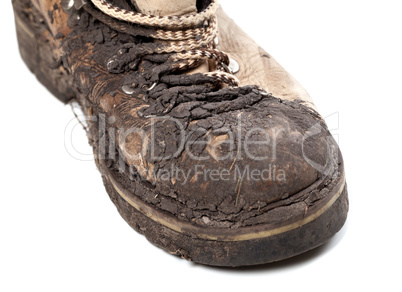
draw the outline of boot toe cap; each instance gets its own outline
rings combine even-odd
[[[295,102],[285,102],[270,96],[251,108],[239,111],[233,111],[193,122],[184,129],[178,120],[163,121],[159,129],[155,129],[156,134],[148,141],[154,156],[150,155],[150,148],[141,163],[157,194],[161,194],[154,203],[163,210],[200,225],[207,225],[219,227],[248,225],[247,219],[255,216],[274,205],[281,205],[281,202],[289,202],[289,198],[304,190],[336,168],[338,148],[320,116],[310,109]],[[129,144],[138,150],[143,146],[133,143],[139,139],[132,139]]]

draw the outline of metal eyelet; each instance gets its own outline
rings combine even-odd
[[[132,86],[128,85],[123,85],[122,88],[123,92],[128,95],[132,95],[135,91],[135,90]]]
[[[222,67],[224,68],[226,72],[231,74],[233,75],[239,72],[240,71],[240,67],[237,61],[231,58],[230,57],[230,61],[229,65],[227,65],[223,63],[221,63]]]
[[[152,90],[156,87],[158,83],[156,82],[149,87],[146,85],[145,85],[142,87],[148,91],[151,91]]]
[[[219,43],[219,39],[217,36],[214,40],[214,43],[215,47],[218,47]]]

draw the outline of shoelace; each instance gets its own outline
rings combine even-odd
[[[219,6],[218,0],[212,0],[208,7],[203,11],[196,14],[181,16],[157,16],[144,14],[133,11],[129,11],[113,5],[105,0],[91,0],[94,6],[107,15],[113,18],[123,21],[143,26],[158,28],[155,33],[151,34],[152,38],[163,42],[163,45],[157,46],[144,47],[133,55],[129,61],[134,62],[136,58],[147,55],[158,54],[172,54],[168,59],[174,62],[173,69],[181,71],[194,68],[200,65],[206,59],[214,60],[216,63],[216,71],[203,73],[205,75],[212,78],[216,81],[225,83],[231,86],[239,86],[239,81],[233,74],[230,69],[230,59],[226,53],[216,49],[215,41],[218,33],[217,28],[217,20],[215,14]],[[117,60],[112,58],[108,63],[109,70],[116,66]],[[121,54],[130,49],[129,46],[120,50]]]

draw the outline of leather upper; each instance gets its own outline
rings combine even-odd
[[[141,43],[145,39],[114,31],[103,23],[94,19],[86,11],[80,11],[77,19],[62,43],[63,53],[61,57],[63,65],[73,76],[79,97],[90,119],[99,127],[99,121],[104,121],[104,133],[91,137],[99,149],[104,140],[107,145],[98,159],[112,160],[108,167],[116,170],[124,164],[127,169],[121,172],[125,183],[134,185],[141,184],[153,194],[151,198],[145,191],[144,200],[184,220],[192,220],[195,224],[221,226],[241,226],[249,224],[273,204],[287,204],[292,197],[328,175],[328,170],[336,171],[338,149],[321,117],[312,109],[304,105],[302,98],[279,99],[273,95],[264,93],[256,85],[218,89],[204,84],[191,84],[193,79],[172,74],[161,75],[157,85],[150,90],[150,78],[160,64],[151,58],[141,60],[138,69],[118,74],[109,73],[107,66],[108,58],[117,53],[121,45],[128,43]],[[66,27],[57,22],[52,22],[55,30],[67,31]],[[296,92],[295,87],[290,86],[290,96]],[[242,53],[236,54],[232,46],[232,53],[241,59]],[[240,74],[252,74],[252,68]],[[303,202],[306,197],[298,197],[294,199]],[[244,76],[243,80],[251,81],[251,77]],[[58,1],[43,1],[49,4]]]

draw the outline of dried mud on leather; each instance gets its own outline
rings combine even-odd
[[[277,201],[252,205],[248,213],[243,213],[242,217],[236,217],[245,206],[245,202],[238,193],[230,196],[222,196],[227,198],[198,203],[193,200],[179,201],[174,192],[165,192],[169,185],[159,184],[155,185],[141,178],[133,166],[129,166],[123,159],[118,150],[114,149],[115,153],[109,153],[107,148],[104,157],[114,157],[114,159],[100,160],[96,159],[97,164],[102,173],[106,187],[110,196],[122,215],[128,222],[133,221],[129,214],[136,212],[118,196],[108,181],[107,176],[112,175],[127,189],[147,203],[162,211],[176,216],[179,220],[193,223],[199,226],[205,226],[202,217],[208,216],[216,222],[225,221],[226,226],[221,226],[217,222],[215,227],[235,228],[252,226],[264,223],[264,217],[260,214],[267,214],[282,207],[280,217],[286,217],[287,207],[292,206],[302,201],[312,205],[321,200],[329,193],[338,180],[331,177],[322,179],[317,176],[317,188],[300,196],[289,194]],[[230,119],[225,114],[239,109],[254,110],[254,116],[261,121],[256,126],[264,126],[263,119],[268,111],[273,117],[280,116],[286,116],[307,124],[300,124],[304,128],[309,128],[312,122],[318,123],[325,130],[322,135],[329,135],[329,131],[318,114],[300,103],[280,100],[270,95],[261,96],[255,87],[228,88],[215,93],[210,86],[197,86],[197,79],[203,81],[201,75],[189,76],[162,76],[161,83],[149,97],[150,105],[143,115],[157,115],[165,110],[158,104],[152,103],[152,99],[166,95],[182,93],[187,93],[188,100],[177,100],[177,104],[166,114],[181,121],[187,127],[191,127],[191,122],[197,121],[197,127],[202,127],[206,130],[215,129]],[[139,43],[146,40],[146,36],[149,32],[145,30],[139,32],[140,36],[134,37],[125,33],[113,31],[106,25],[83,13],[79,19],[70,18],[70,26],[74,27],[73,32],[64,39],[59,33],[55,38],[61,40],[64,55],[58,60],[53,60],[47,63],[55,68],[62,65],[68,73],[70,65],[68,56],[90,44],[93,48],[93,53],[90,58],[96,63],[104,65],[106,60],[116,52],[116,48],[122,43]],[[100,117],[102,112],[95,103],[85,97],[91,92],[86,92],[77,85],[75,90],[77,101],[84,107],[84,111],[103,119],[108,128],[107,117]],[[98,130],[97,125],[93,123],[89,133],[90,141],[96,153],[103,150],[98,148]],[[112,81],[102,88],[98,95],[108,94],[114,97],[119,81]],[[167,250],[174,250],[173,241],[163,237],[150,240]],[[192,92],[187,92],[185,88],[178,92],[166,89],[165,82],[170,84],[183,85],[188,85],[196,83],[192,88]],[[141,66],[145,69],[151,67],[153,62],[163,62],[163,56],[161,60],[146,58]],[[99,73],[94,73],[89,66],[84,75],[89,77],[89,82],[94,82]],[[143,221],[148,226],[154,226],[142,214],[137,214],[139,221]],[[133,82],[142,77],[134,74],[127,74],[129,82]],[[176,254],[188,259],[190,255],[184,250],[177,250]],[[142,226],[132,226],[139,232],[144,233]],[[217,189],[217,193],[227,194],[226,189]],[[124,104],[121,113],[130,109],[129,102],[125,108]],[[211,103],[206,104],[197,100],[201,96],[203,100]],[[52,19],[54,12],[49,10],[48,16]],[[162,136],[164,131],[172,129],[159,128]],[[37,22],[38,27],[43,26],[44,22]],[[66,76],[66,80],[71,80],[73,76]],[[308,122],[303,118],[307,116],[311,118]],[[155,234],[166,232],[155,230]],[[61,9],[57,5],[52,9]],[[115,138],[106,136],[107,140]],[[186,101],[195,100],[190,104]],[[167,152],[171,151],[168,144]],[[257,103],[259,108],[253,108]],[[127,171],[131,174],[126,176]]]
[[[106,162],[107,166],[118,175],[119,179],[127,190],[136,191],[136,195],[148,203],[162,210],[175,215],[180,220],[189,220],[202,226],[202,217],[206,215],[213,217],[218,221],[227,218],[230,214],[235,215],[244,207],[244,203],[239,201],[238,192],[235,198],[229,197],[229,202],[207,202],[203,204],[197,204],[191,201],[179,202],[174,197],[164,196],[158,187],[142,179],[132,166],[128,166],[123,159],[118,158],[117,160],[110,160]],[[300,103],[284,101],[271,96],[260,96],[253,86],[238,88],[229,88],[220,91],[218,95],[207,88],[200,89],[200,91],[192,94],[194,99],[197,94],[203,93],[210,102],[222,100],[228,102],[228,106],[224,107],[225,111],[219,111],[215,105],[208,108],[200,107],[204,104],[199,103],[200,111],[195,110],[194,104],[188,105],[192,109],[184,107],[177,112],[173,110],[169,115],[178,119],[187,125],[194,120],[201,121],[210,116],[253,106],[256,102],[261,104],[262,98],[264,104],[270,108],[270,112],[273,116],[285,114],[276,109],[275,104],[286,105],[289,110],[286,114],[303,122],[303,116],[311,116],[326,128],[318,114]],[[106,59],[115,52],[119,42],[141,42],[142,37],[136,37],[123,33],[113,31],[107,26],[90,17],[86,14],[82,14],[79,20],[71,21],[70,26],[74,26],[73,32],[61,43],[65,54],[61,58],[57,64],[62,65],[67,69],[69,68],[67,57],[72,51],[80,49],[88,43],[94,45],[93,59],[96,63],[104,64]],[[328,191],[337,182],[327,178],[318,188],[305,196],[296,198],[288,194],[289,198],[269,204],[259,204],[253,207],[251,212],[245,216],[245,219],[236,224],[236,228],[250,226],[258,224],[265,218],[258,218],[258,214],[262,214],[283,206],[291,205],[301,201],[309,201],[313,203],[323,198]],[[194,82],[193,78],[201,77],[168,76],[170,83],[190,84]],[[208,130],[223,122],[219,120],[204,123],[200,122],[196,125],[203,127]],[[114,95],[116,84],[112,82],[102,88],[103,92]],[[151,115],[159,110],[156,104],[151,105],[146,112]],[[162,86],[153,92],[154,95],[160,95],[166,89]],[[122,172],[122,168],[131,172],[130,181]],[[225,210],[220,207],[222,203],[234,206],[229,210]],[[88,76],[97,78],[88,67]],[[96,148],[97,143],[93,139],[92,146]],[[49,11],[49,16],[52,17],[54,11]],[[96,138],[96,133],[91,135],[92,139]],[[92,104],[93,109],[97,108],[96,104]],[[53,9],[60,9],[56,5]],[[93,110],[95,115],[98,110]],[[109,157],[109,152],[104,157]],[[182,78],[189,78],[187,81]],[[81,92],[85,95],[89,93]],[[132,187],[134,182],[136,186]]]

